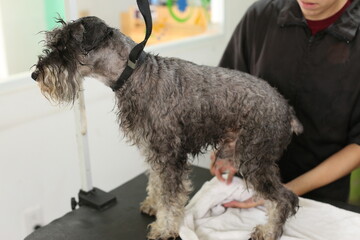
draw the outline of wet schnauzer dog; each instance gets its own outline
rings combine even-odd
[[[168,239],[177,236],[190,188],[188,155],[196,155],[210,146],[217,149],[216,159],[231,162],[238,170],[251,188],[255,190],[258,197],[265,199],[268,210],[268,223],[256,227],[250,237],[254,240],[275,240],[281,236],[283,225],[288,217],[295,214],[299,199],[295,194],[283,187],[276,162],[281,156],[291,139],[293,133],[300,133],[302,128],[293,111],[281,95],[264,81],[244,73],[217,67],[202,66],[176,58],[167,58],[145,53],[141,61],[131,76],[119,89],[114,91],[117,100],[119,124],[125,134],[144,154],[149,165],[149,180],[147,188],[148,197],[140,205],[141,212],[156,216],[156,221],[150,225],[148,239]],[[116,81],[126,66],[129,52],[136,44],[116,29],[108,27],[103,21],[95,17],[85,17],[69,23],[62,22],[63,26],[46,33],[46,48],[40,57],[32,76],[38,83],[43,94],[56,103],[73,103],[78,96],[80,83],[84,77],[94,77],[113,89]]]

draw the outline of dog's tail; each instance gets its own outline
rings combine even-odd
[[[301,134],[303,131],[303,127],[301,123],[298,119],[295,114],[295,112],[292,107],[291,110],[291,118],[290,122],[291,126],[291,131],[295,133],[297,135]]]

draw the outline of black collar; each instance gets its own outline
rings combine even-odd
[[[144,51],[142,51],[138,59],[134,62],[133,62],[129,59],[128,58],[127,64],[124,70],[118,79],[112,87],[111,85],[111,87],[114,92],[119,90],[125,83],[127,79],[131,76],[135,69],[141,65],[144,62],[147,55],[148,54]]]
[[[140,43],[135,46],[130,52],[126,67],[118,79],[112,87],[113,91],[116,91],[120,89],[131,75],[137,66],[141,64],[144,60],[146,56],[145,52],[143,50],[151,34],[152,30],[152,19],[149,2],[148,0],[137,0],[137,4],[140,11],[144,19],[146,28],[146,32],[144,40]]]

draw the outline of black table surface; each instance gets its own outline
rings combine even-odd
[[[35,231],[24,240],[129,240],[146,240],[147,228],[149,223],[153,222],[155,218],[140,213],[139,208],[139,203],[145,199],[146,195],[146,190],[147,178],[145,174],[141,174],[128,182],[111,191],[117,198],[117,204],[112,207],[102,211],[83,206],[66,214],[62,217]],[[197,167],[193,167],[192,176],[194,190],[191,196],[200,189],[204,182],[212,178],[208,169]],[[360,207],[354,206],[339,202],[327,202],[338,207],[360,213]]]

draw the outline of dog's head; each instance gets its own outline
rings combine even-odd
[[[45,47],[43,51],[43,55],[39,56],[38,62],[35,66],[36,68],[32,74],[32,78],[37,81],[44,96],[56,103],[72,103],[77,97],[80,90],[80,81],[91,71],[92,65],[89,61],[89,55],[103,45],[107,44],[107,40],[112,36],[114,29],[110,28],[100,19],[96,17],[86,17],[66,24],[63,20],[59,19],[59,23],[62,23],[62,26],[51,31],[46,32]]]

